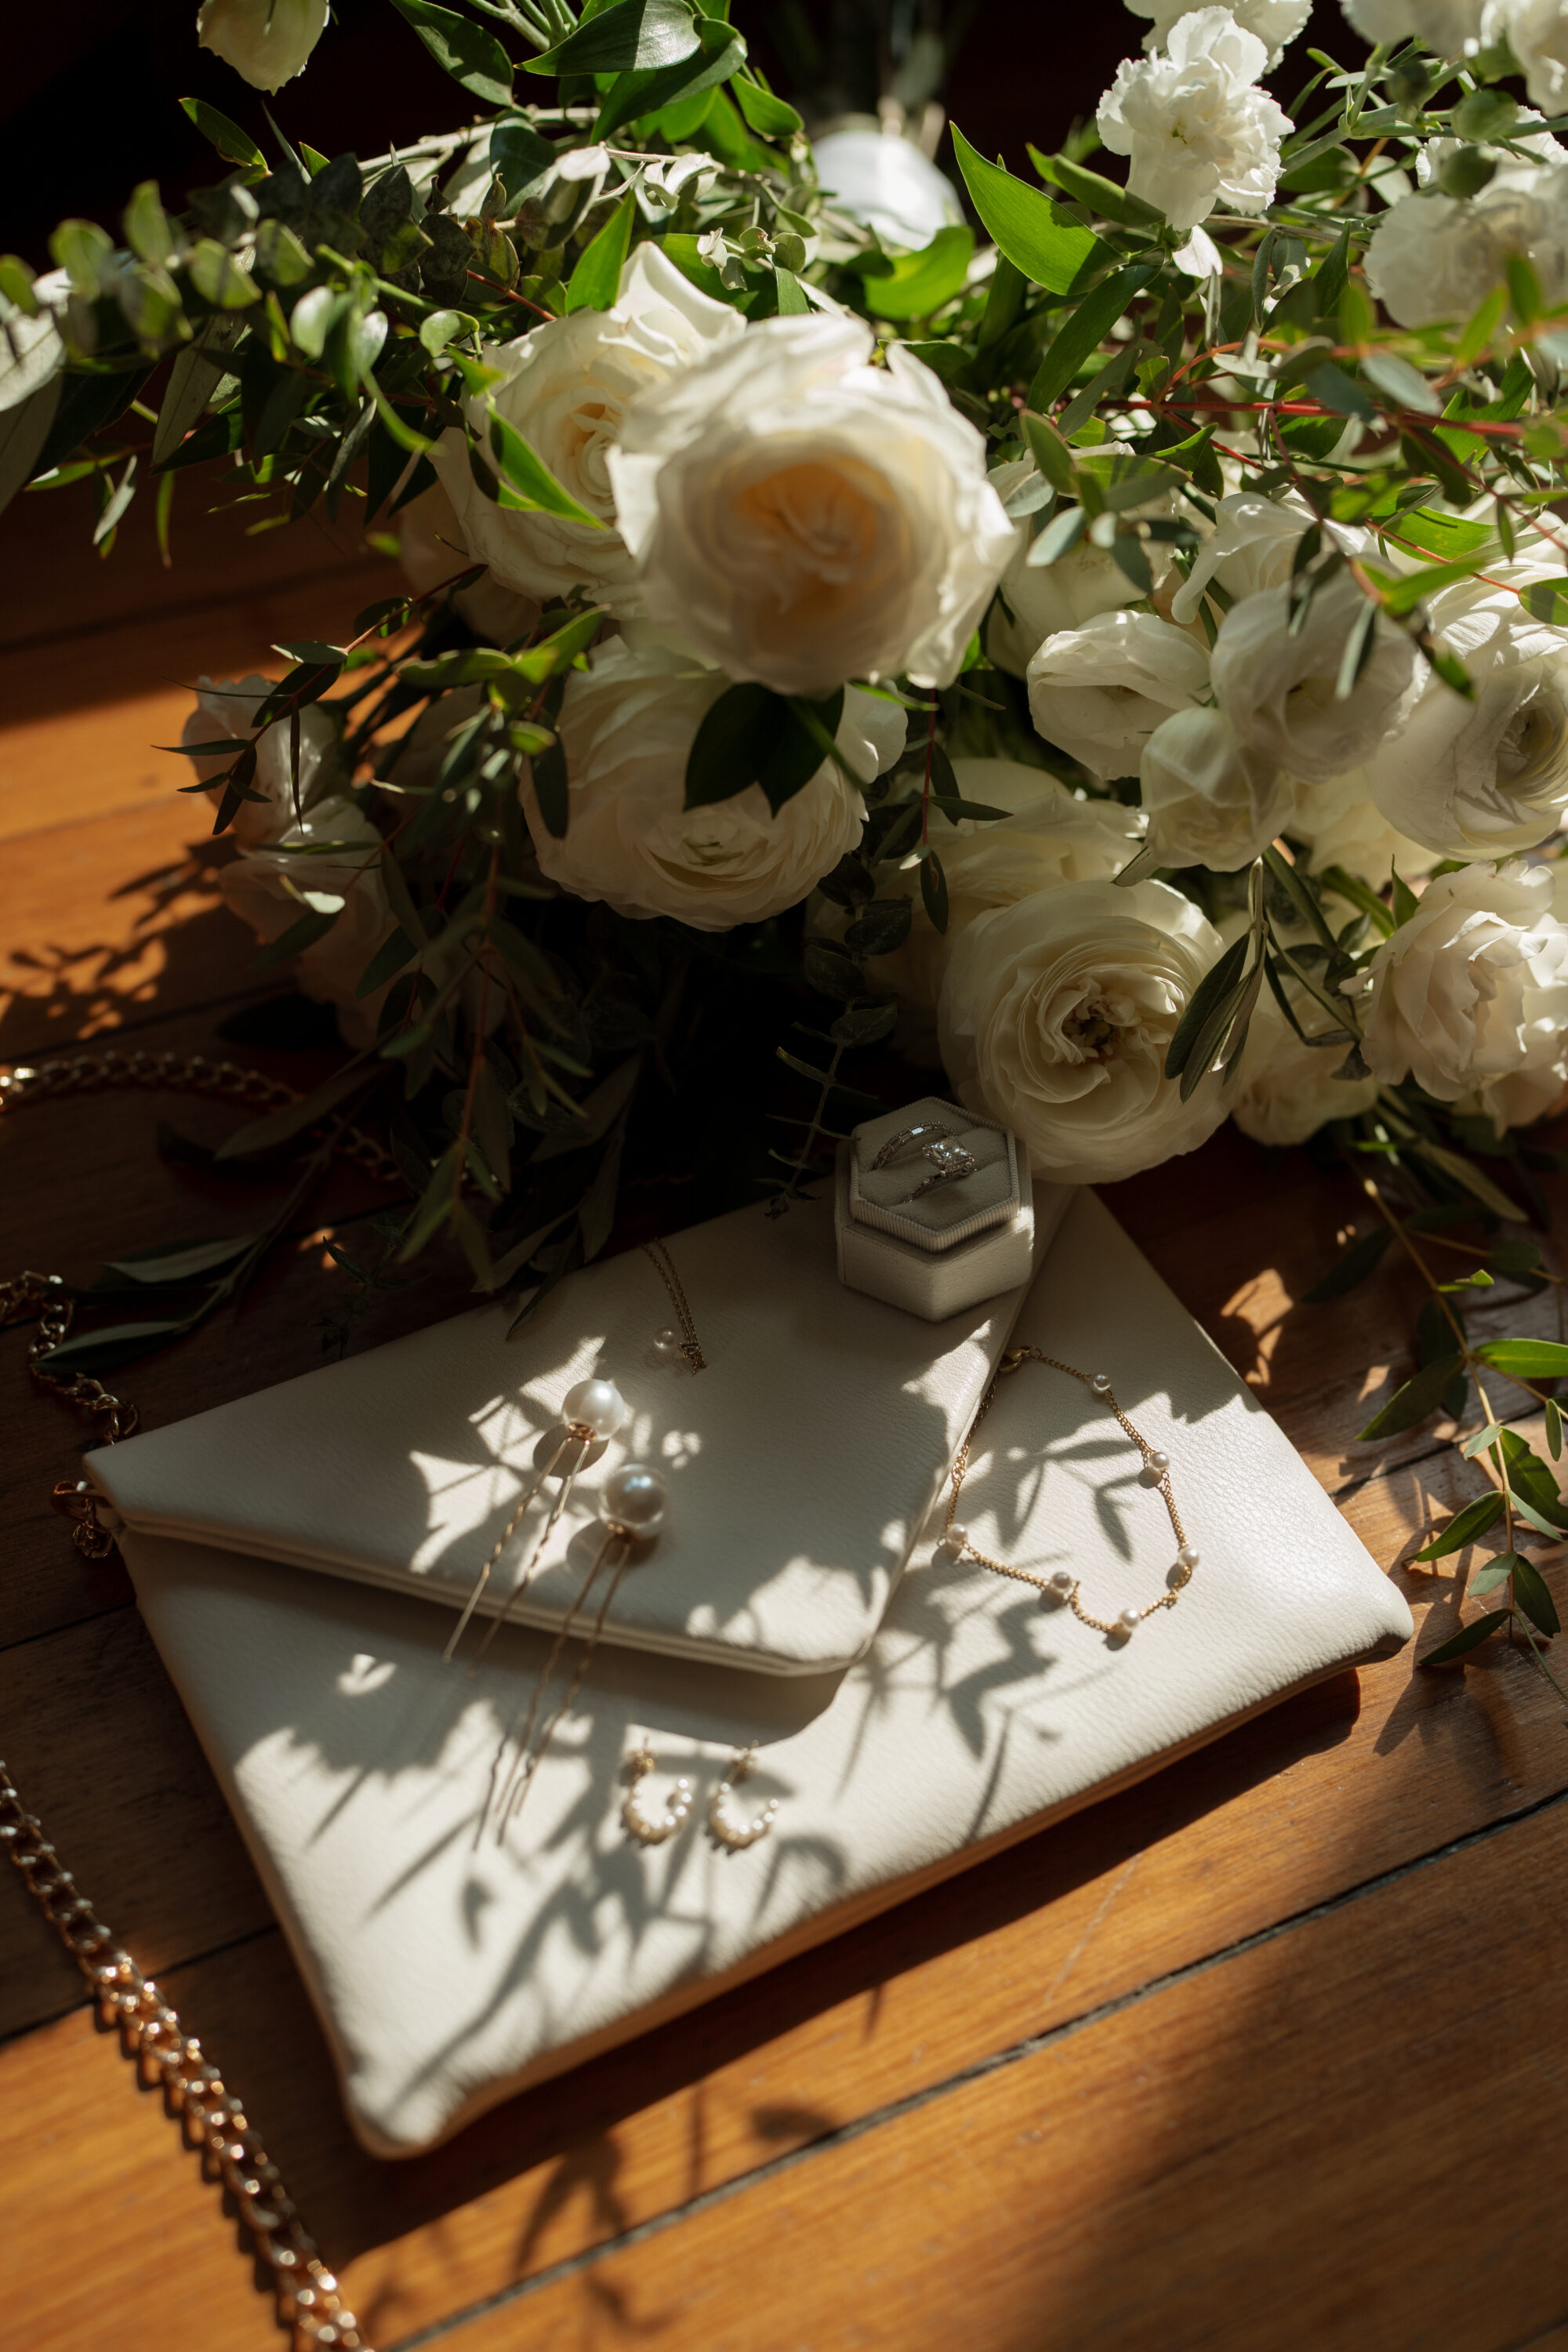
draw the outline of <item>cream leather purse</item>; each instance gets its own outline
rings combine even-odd
[[[710,1341],[700,1291],[711,1266],[691,1234],[673,1239],[711,1366],[679,1391],[658,1426],[703,1439],[668,1483],[679,1559],[628,1577],[617,1642],[599,1647],[505,1837],[480,1833],[498,1741],[538,1685],[549,1637],[508,1626],[475,1673],[440,1662],[451,1610],[429,1605],[430,1579],[493,1520],[509,1461],[557,1399],[554,1382],[615,1341],[617,1368],[662,1315],[646,1260],[604,1268],[604,1315],[559,1321],[557,1360],[506,1350],[480,1317],[92,1458],[131,1523],[121,1541],[144,1615],[252,1851],[328,2031],[353,2128],[380,2155],[422,2150],[513,2091],[610,2047],[1182,1754],[1302,1685],[1407,1639],[1409,1612],[1275,1425],[1091,1193],[1080,1192],[1017,1316],[1014,1339],[1105,1371],[1148,1444],[1166,1450],[1199,1565],[1179,1599],[1119,1643],[1026,1587],[933,1549],[939,1507],[899,1580],[900,1559],[967,1425],[1012,1307],[953,1335],[884,1308],[875,1332],[833,1280],[831,1236],[817,1229],[826,1293],[792,1216],[744,1238],[752,1272]],[[1122,1430],[1081,1382],[1044,1373],[1004,1381],[978,1434],[962,1495],[965,1522],[982,1549],[1047,1572],[1068,1564],[1097,1614],[1153,1601],[1166,1587],[1171,1528]],[[625,1823],[628,1760],[647,1749],[650,1802],[690,1782],[688,1812],[662,1843],[640,1844]],[[742,1801],[777,1808],[756,1843],[733,1852],[707,1825],[738,1752],[757,1750]],[[744,1461],[710,1440],[732,1375],[761,1423]],[[703,1475],[725,1490],[726,1543],[693,1549]],[[423,1458],[377,1497],[393,1440]],[[803,1369],[790,1350],[809,1331],[826,1350]],[[791,1513],[787,1542],[767,1522],[775,1503]],[[529,1395],[508,1420],[521,1364]]]

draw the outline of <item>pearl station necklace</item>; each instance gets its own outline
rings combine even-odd
[[[936,1549],[954,1563],[967,1559],[994,1572],[1037,1587],[1044,1599],[1066,1605],[1083,1624],[1116,1641],[1129,1640],[1142,1622],[1161,1610],[1173,1607],[1199,1563],[1198,1550],[1189,1542],[1171,1487],[1169,1454],[1151,1445],[1121,1410],[1113,1394],[1110,1376],[1104,1372],[1087,1373],[1037,1349],[1023,1346],[1005,1352],[953,1465],[951,1492],[944,1527]],[[1161,1493],[1178,1547],[1175,1561],[1167,1573],[1165,1593],[1146,1606],[1128,1605],[1109,1622],[1094,1615],[1081,1603],[1079,1580],[1066,1568],[1045,1575],[985,1555],[972,1542],[968,1529],[955,1516],[974,1439],[1003,1380],[1033,1360],[1077,1379],[1111,1413],[1142,1456],[1142,1482]]]

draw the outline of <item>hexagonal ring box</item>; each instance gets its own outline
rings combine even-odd
[[[1037,1220],[1026,1149],[997,1121],[930,1096],[862,1123],[838,1148],[836,1212],[839,1275],[847,1285],[934,1321],[1028,1281],[1036,1260]],[[1050,1187],[1052,1227],[1068,1200],[1068,1188]]]

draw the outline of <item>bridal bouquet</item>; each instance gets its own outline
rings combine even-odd
[[[533,1294],[605,1245],[624,1184],[685,1180],[714,1208],[767,1181],[785,1198],[820,1171],[824,1140],[894,1052],[940,1060],[957,1096],[1017,1130],[1045,1177],[1111,1181],[1194,1149],[1228,1116],[1258,1141],[1338,1150],[1379,1214],[1320,1289],[1347,1288],[1396,1235],[1429,1275],[1418,1370],[1363,1433],[1377,1438],[1477,1393],[1498,1485],[1439,1551],[1505,1517],[1512,1604],[1541,1630],[1555,1624],[1515,1528],[1563,1533],[1555,1478],[1498,1414],[1489,1382],[1535,1386],[1556,1454],[1560,1345],[1466,1338],[1465,1291],[1551,1279],[1522,1228],[1541,1208],[1531,1126],[1568,1097],[1568,889],[1555,851],[1568,801],[1568,564],[1559,384],[1568,353],[1568,6],[1563,0],[1345,0],[1351,64],[1314,51],[1289,116],[1265,84],[1309,16],[1308,0],[1130,0],[1150,24],[1081,133],[1019,175],[952,131],[951,180],[898,125],[935,142],[938,59],[909,73],[881,127],[810,140],[717,3],[387,0],[484,115],[369,162],[274,133],[266,153],[210,106],[186,102],[226,167],[176,217],[142,184],[114,236],[81,219],[61,225],[47,277],[1,260],[0,492],[90,481],[101,544],[149,484],[165,538],[182,472],[223,459],[249,530],[354,510],[405,562],[409,594],[345,619],[341,642],[288,645],[282,677],[204,680],[182,747],[236,852],[222,888],[310,994],[331,1003],[354,1057],[296,1125],[382,1105],[412,1194],[397,1251],[455,1236],[482,1288]],[[262,90],[289,84],[324,30],[327,0],[205,0],[200,37]]]

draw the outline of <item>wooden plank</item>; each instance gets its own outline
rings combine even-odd
[[[1320,2352],[1329,2344],[1508,2352],[1554,2324],[1568,2300],[1568,2241],[1557,2224],[1555,2179],[1568,2156],[1568,2017],[1556,1995],[1558,1895],[1568,1862],[1568,1806],[1554,1811],[1173,1984],[904,2112],[543,2289],[479,2315],[453,2336],[464,2352],[512,2352],[522,2341],[595,2352],[630,2340],[715,2352],[795,2352],[797,2347],[1017,2352],[1025,2346],[1116,2347],[1116,2352]],[[1515,2032],[1489,2023],[1503,1985]]]

